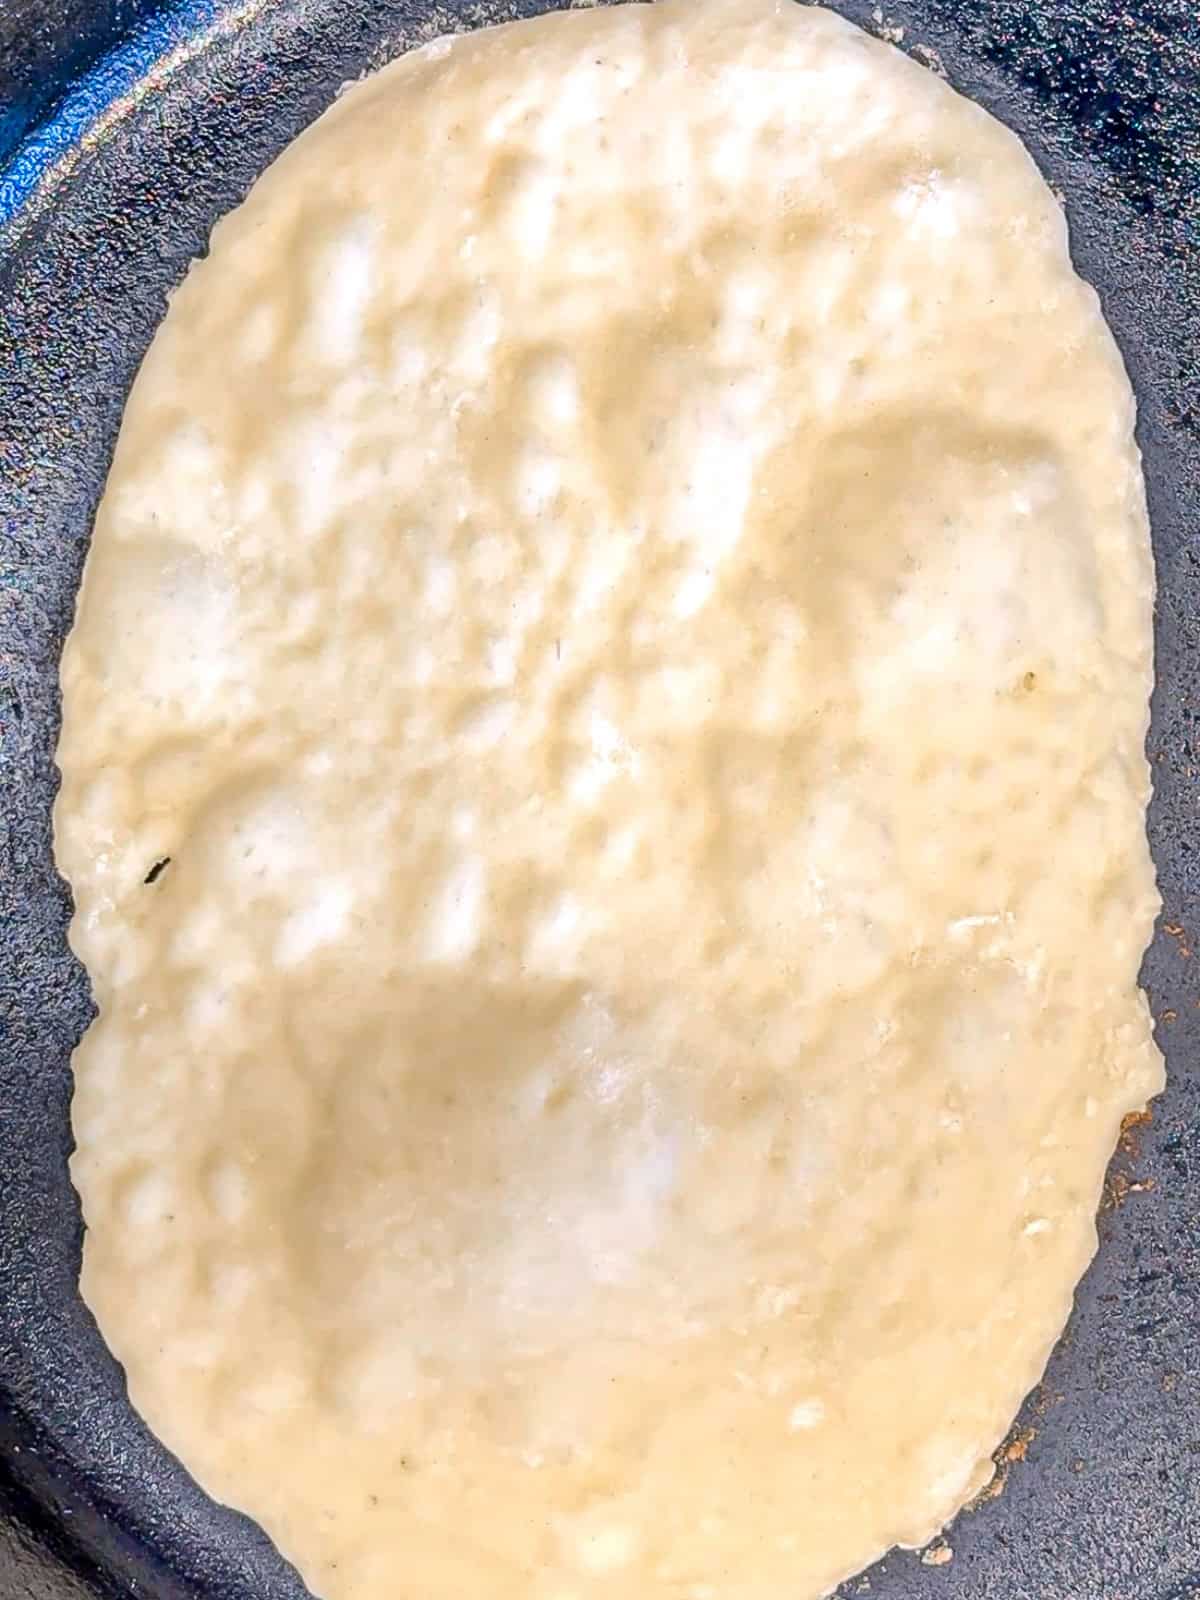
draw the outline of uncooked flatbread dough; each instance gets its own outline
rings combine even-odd
[[[1162,1083],[1136,974],[1157,905],[1144,833],[1152,575],[1129,385],[1092,293],[1071,272],[1062,214],[1016,138],[917,65],[826,12],[755,0],[665,4],[557,15],[426,47],[349,92],[269,170],[177,293],[131,396],[67,654],[57,841],[101,1015],[77,1053],[75,1174],[89,1224],[82,1286],[149,1422],[214,1494],[253,1513],[328,1600],[780,1600],[810,1600],[894,1542],[923,1542],[989,1477],[991,1453],[1044,1364],[1095,1243],[1093,1212],[1120,1120]]]

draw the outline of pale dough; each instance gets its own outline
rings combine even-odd
[[[1152,573],[1129,386],[1093,294],[1072,273],[1061,211],[1014,136],[916,64],[824,11],[754,0],[668,3],[556,15],[427,47],[346,93],[263,177],[177,293],[131,396],[66,657],[57,845],[101,1015],[78,1049],[74,1171],[88,1221],[83,1287],[145,1417],[212,1493],[254,1514],[326,1600],[810,1600],[893,1543],[924,1541],[987,1479],[991,1453],[1045,1362],[1095,1243],[1093,1212],[1119,1122],[1163,1081],[1136,975],[1157,903],[1144,831]]]

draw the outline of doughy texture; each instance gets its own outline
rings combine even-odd
[[[895,1541],[922,1542],[987,1479],[990,1454],[1043,1365],[1095,1243],[1093,1211],[1120,1119],[1162,1083],[1135,974],[1157,904],[1143,827],[1152,576],[1129,386],[1092,292],[1072,274],[1062,214],[1015,138],[924,70],[826,12],[755,0],[665,4],[558,15],[427,47],[349,91],[260,181],[177,293],[131,396],[67,654],[57,840],[101,1014],[78,1051],[74,1173],[89,1222],[82,1284],[144,1416],[212,1492],[257,1516],[327,1599],[810,1600]]]

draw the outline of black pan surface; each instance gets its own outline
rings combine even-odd
[[[82,1223],[67,1173],[70,1050],[91,1013],[86,978],[65,947],[69,898],[52,865],[49,811],[56,785],[57,661],[125,394],[173,284],[262,167],[350,78],[431,33],[545,9],[544,0],[423,5],[417,0],[93,0],[0,0],[0,1600],[73,1600],[114,1595],[163,1600],[297,1600],[304,1587],[259,1531],[206,1499],[131,1415],[120,1375],[76,1295]],[[899,1600],[1200,1600],[1200,946],[1200,682],[1200,22],[1189,0],[896,0],[884,16],[865,0],[837,0],[837,9],[872,29],[904,27],[904,45],[1018,129],[1067,204],[1078,267],[1098,288],[1137,387],[1158,569],[1157,686],[1149,748],[1156,786],[1149,827],[1165,908],[1143,971],[1171,1079],[1149,1127],[1132,1130],[1113,1163],[1099,1224],[1102,1247],[1045,1381],[1025,1405],[1000,1494],[952,1525],[948,1563],[895,1553],[841,1593]],[[396,1600],[422,1600],[396,1573]]]

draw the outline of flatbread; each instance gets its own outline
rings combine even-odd
[[[210,1492],[256,1516],[325,1600],[780,1600],[811,1600],[895,1542],[922,1543],[990,1476],[990,1455],[1044,1364],[1095,1244],[1094,1209],[1120,1121],[1163,1082],[1136,976],[1157,904],[1144,830],[1152,574],[1130,388],[1092,292],[1073,275],[1062,213],[1016,138],[930,73],[825,11],[760,0],[673,1],[556,15],[428,46],[349,90],[261,179],[176,294],[131,395],[66,655],[57,848],[100,1013],[76,1055],[74,1174],[88,1222],[82,1286],[145,1418]]]

